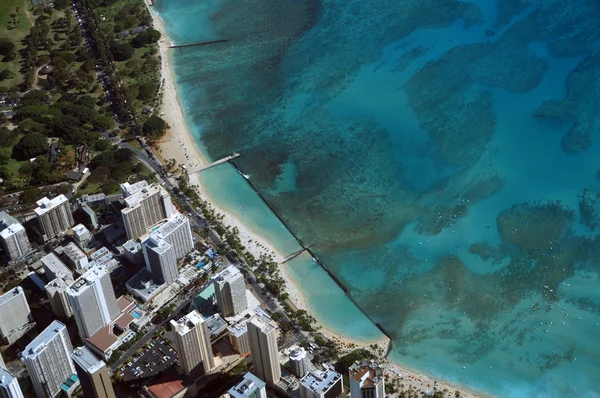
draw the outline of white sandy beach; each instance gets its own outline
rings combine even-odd
[[[186,125],[171,69],[169,52],[168,47],[171,43],[168,37],[162,20],[154,11],[151,5],[148,5],[154,21],[155,28],[161,32],[162,37],[159,43],[162,64],[163,98],[160,115],[169,124],[170,128],[159,144],[160,149],[158,154],[163,161],[175,159],[178,165],[184,165],[189,168],[201,166],[208,163],[206,159],[196,145]],[[203,200],[209,201],[217,212],[223,215],[223,225],[230,227],[237,227],[241,241],[254,256],[258,257],[262,254],[272,254],[278,263],[284,258],[268,240],[249,229],[236,218],[214,204],[201,186],[197,174],[191,174],[190,183],[196,186]],[[407,388],[412,385],[417,391],[432,391],[435,382],[433,378],[416,372],[410,371],[395,364],[387,363],[389,377],[402,378],[401,383]],[[356,348],[364,348],[370,350],[369,345],[376,344],[386,352],[390,341],[386,338],[379,341],[359,342],[342,337],[325,328],[320,328],[321,333],[338,342],[342,352],[348,352]],[[280,267],[281,274],[286,281],[286,289],[292,302],[300,309],[307,309],[306,303],[302,295],[285,272],[284,268]],[[486,395],[471,392],[461,386],[455,386],[450,383],[436,382],[437,390],[449,389],[450,393],[446,396],[454,398],[454,391],[459,390],[462,397],[474,398],[479,397],[486,397]]]

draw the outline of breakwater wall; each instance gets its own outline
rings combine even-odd
[[[295,240],[299,243],[303,250],[310,254],[318,265],[324,270],[339,287],[365,317],[375,325],[385,336],[389,338],[391,343],[392,338],[389,333],[387,333],[381,325],[373,320],[357,303],[343,283],[334,275],[312,250],[309,246],[305,245],[303,241],[295,234],[285,221],[271,205],[253,183],[249,178],[243,178],[246,182],[275,216],[281,223]],[[238,165],[233,161],[228,162],[237,170],[239,174],[243,176],[245,175]]]

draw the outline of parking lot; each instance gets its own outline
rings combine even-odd
[[[177,356],[175,350],[165,343],[165,341],[159,338],[151,341],[148,345],[148,347],[143,349],[142,353],[137,354],[125,363],[120,369],[123,373],[123,379],[127,382],[154,376],[170,367],[176,362]]]

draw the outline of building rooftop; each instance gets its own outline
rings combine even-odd
[[[66,326],[62,323],[56,320],[55,320],[32,341],[25,348],[21,354],[21,358],[27,358],[31,359],[35,358],[40,351],[54,338],[58,335],[61,331],[66,329]]]
[[[153,273],[144,267],[129,280],[125,283],[129,290],[130,289],[131,293],[137,296],[145,302],[151,299],[155,294],[159,293],[166,284],[162,282],[159,278],[155,277]]]
[[[79,236],[83,236],[87,233],[88,235],[90,231],[82,224],[77,224],[79,225],[75,225],[72,229],[75,235]]]
[[[100,351],[106,353],[118,340],[118,336],[114,334],[114,327],[115,325],[124,330],[135,319],[129,312],[136,306],[132,299],[126,296],[122,296],[117,299],[117,304],[121,313],[117,318],[108,325],[101,328],[86,340],[90,344]]]
[[[71,278],[57,277],[47,284],[46,284],[45,288],[48,293],[52,295],[57,292],[61,292],[66,290],[73,283],[73,279]]]
[[[34,210],[37,215],[42,215],[54,208],[64,203],[66,203],[69,201],[65,195],[61,194],[52,199],[45,197],[37,201],[38,207]]]
[[[0,296],[0,305],[2,305],[7,302],[11,300],[15,297],[21,294],[25,295],[24,294],[22,287],[18,286],[17,286]]]
[[[56,277],[65,277],[69,276],[72,280],[72,273],[70,269],[53,253],[49,253],[48,255],[44,256],[41,260],[46,272],[50,271]]]
[[[369,361],[365,361],[359,362],[355,362],[349,369],[349,376],[353,379],[358,382],[362,382],[364,386],[371,386],[379,383],[383,378],[383,369],[373,360]]]
[[[198,325],[203,323],[206,321],[199,312],[194,310],[189,313],[177,321],[173,320],[171,321],[171,325],[172,325],[176,333],[183,336]]]
[[[72,359],[82,368],[86,370],[90,374],[94,373],[104,367],[105,363],[94,355],[90,349],[84,346],[75,348],[73,352]]]
[[[217,335],[223,331],[227,328],[227,323],[221,318],[219,314],[215,314],[206,320],[208,332],[209,332],[209,335]]]
[[[165,223],[159,227],[157,231],[163,236],[168,236],[171,232],[175,230],[183,224],[189,222],[187,218],[180,213],[174,212],[172,216]]]
[[[7,370],[1,367],[0,368],[0,386],[7,386],[15,380],[15,377]]]
[[[2,238],[6,239],[15,234],[22,231],[25,231],[24,227],[21,224],[17,223],[18,224],[13,224],[7,227],[6,227],[0,231],[0,236],[2,236]]]
[[[252,317],[248,323],[251,323],[259,328],[263,333],[267,334],[271,332],[277,328],[276,325],[271,318],[261,315],[257,315],[253,317]]]
[[[121,188],[123,195],[126,208],[122,209],[122,212],[127,213],[129,212],[147,198],[156,194],[162,192],[162,187],[156,184],[148,185],[146,181],[141,181],[134,184],[129,184],[127,183],[121,184]]]
[[[243,380],[239,383],[230,389],[228,392],[233,398],[242,398],[252,396],[256,391],[261,389],[265,387],[266,383],[252,373],[248,372],[244,376]]]
[[[342,378],[341,374],[331,369],[321,371],[319,370],[312,370],[303,377],[300,381],[302,385],[314,392],[321,393],[325,393],[337,382]]]
[[[77,261],[87,257],[85,253],[73,242],[70,242],[68,245],[55,249],[55,252],[60,253],[64,253],[73,263],[77,263]]]
[[[159,254],[163,254],[169,250],[172,246],[169,242],[164,239],[161,234],[154,232],[148,238],[144,240],[143,244],[148,248]]]
[[[105,201],[107,196],[103,193],[97,193],[99,194],[85,195],[84,195],[77,199],[78,204],[91,203]]]
[[[137,251],[141,250],[141,244],[137,241],[132,239],[125,242],[125,244],[123,246],[124,249],[132,253],[136,253]]]
[[[303,359],[307,356],[306,351],[303,347],[297,346],[292,346],[289,352],[289,359],[293,361],[299,361]]]
[[[108,274],[108,270],[103,265],[98,265],[89,269],[70,286],[68,290],[70,295],[76,296],[80,295],[84,291],[86,290],[87,286],[91,285],[94,281]]]
[[[183,380],[181,376],[177,375],[177,373],[172,371],[162,376],[157,380],[151,384],[146,387],[153,396],[157,398],[171,398],[176,395],[180,392],[185,388],[187,383]]]
[[[247,324],[253,317],[258,316],[266,318],[269,318],[267,313],[259,307],[254,308],[254,309],[246,311],[243,314],[242,318],[235,323],[229,326],[228,329],[231,334],[236,337],[240,337],[247,332]]]
[[[232,265],[231,265],[226,268],[220,272],[215,275],[212,279],[221,282],[229,280],[239,275],[241,275],[241,273],[238,268]]]
[[[19,224],[19,222],[5,211],[1,211],[3,212],[0,212],[0,229],[6,228],[14,224]]]

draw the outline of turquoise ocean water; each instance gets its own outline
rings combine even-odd
[[[242,154],[237,164],[302,240],[309,245],[350,291],[359,307],[394,337],[390,360],[501,397],[596,397],[600,392],[600,238],[600,147],[597,116],[600,99],[600,4],[594,0],[443,0],[253,0],[161,0],[156,4],[173,41],[179,44],[225,37],[227,43],[174,51],[176,79],[189,125],[201,150],[212,159],[236,151]],[[327,327],[355,339],[375,340],[382,335],[307,255],[285,266],[308,297],[309,306]],[[269,239],[285,254],[297,250],[297,244],[233,168],[226,165],[204,173],[201,178],[214,199]]]

